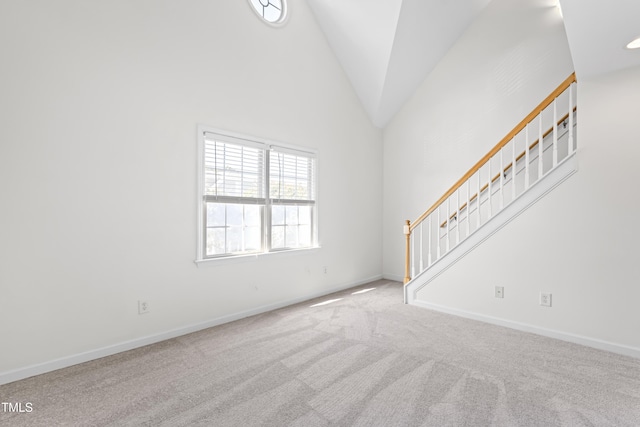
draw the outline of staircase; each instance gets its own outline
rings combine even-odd
[[[460,259],[577,171],[576,144],[577,103],[576,98],[576,77],[573,73],[461,178],[434,204],[413,222],[407,220],[403,230],[406,238],[405,275],[405,302],[410,304],[416,301],[417,292]]]

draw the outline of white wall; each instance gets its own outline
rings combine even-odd
[[[636,68],[584,80],[578,73],[578,172],[568,180],[420,291],[417,298],[448,310],[514,325],[525,325],[530,329],[629,354],[640,354],[639,266],[636,247],[640,234],[636,214],[640,208],[639,199],[626,197],[621,189],[640,181],[640,172],[636,164],[640,151],[637,143],[640,133],[636,110],[640,97],[640,69]],[[472,163],[456,160],[467,157],[478,159],[491,143],[458,142],[457,130],[464,133],[476,119],[461,105],[462,117],[451,128],[453,137],[435,147],[431,143],[444,132],[436,119],[445,121],[450,103],[478,105],[484,99],[491,105],[498,99],[470,89],[450,100],[436,89],[449,86],[457,69],[478,70],[477,81],[491,81],[491,68],[482,66],[483,61],[465,62],[449,58],[446,68],[427,82],[422,91],[385,134],[385,254],[385,274],[401,274],[401,247],[402,237],[398,221],[416,216],[417,199],[433,200]],[[496,27],[495,36],[502,32],[507,57],[511,43],[528,48],[521,52],[530,65],[532,60],[534,39],[547,43],[547,63],[535,72],[552,87],[571,71],[566,59],[566,41],[559,27],[547,20],[545,11],[529,15],[539,29],[523,40],[515,25],[507,33]],[[473,133],[484,141],[487,135],[500,132],[497,125],[505,110],[526,110],[524,103],[537,103],[527,92],[502,99],[504,105],[478,113],[487,124]],[[388,157],[398,143],[406,150],[414,150],[421,154],[418,159],[407,156],[409,162],[422,172],[390,178],[390,171],[402,169],[400,159]],[[491,36],[471,41],[468,33],[455,49],[470,51],[482,50],[484,42],[498,42]],[[526,85],[540,91],[540,100],[548,92],[541,81],[532,77],[526,79]],[[552,292],[553,308],[539,307],[539,292]],[[494,299],[494,286],[505,286],[505,299]],[[409,188],[402,188],[400,178],[410,183]],[[505,77],[518,76],[517,70],[511,70]],[[388,209],[397,202],[401,209]]]
[[[637,306],[640,298],[638,251],[637,247],[640,236],[637,215],[640,205],[638,198],[628,198],[624,189],[640,181],[640,172],[636,164],[640,154],[638,143],[640,128],[637,119],[637,106],[640,101],[640,67],[597,77],[579,80],[578,151],[579,171],[567,181],[418,293],[419,299],[444,306],[520,323],[564,334],[571,340],[577,335],[578,341],[627,354],[640,355],[640,311]],[[552,308],[540,307],[538,301],[540,292],[552,292]],[[497,285],[505,287],[505,300],[493,299],[493,287]]]
[[[276,30],[260,22],[245,1],[162,1],[8,0],[0,3],[0,121],[0,323],[3,327],[0,357],[0,374],[219,318],[316,295],[381,276],[382,134],[370,123],[305,2],[291,2],[289,22]],[[317,149],[319,158],[319,212],[321,249],[294,256],[267,256],[256,261],[196,267],[196,124],[205,125]],[[137,315],[137,299],[150,300],[151,313]]]
[[[401,227],[406,219],[414,220],[434,202],[498,142],[574,70],[561,18],[556,8],[544,5],[546,1],[493,0],[478,17],[423,83],[414,96],[394,118],[384,132],[384,275],[400,280],[404,275],[404,238]]]

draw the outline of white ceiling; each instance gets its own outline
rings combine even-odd
[[[318,22],[350,80],[374,125],[383,128],[406,101],[478,14],[491,0],[308,0]]]
[[[491,0],[307,0],[319,24],[351,82],[373,124],[382,129],[411,96],[426,77],[471,23]],[[623,47],[632,39],[640,35],[640,0],[560,0],[573,61],[578,77],[595,75],[640,64],[640,50],[630,51]],[[526,0],[553,3],[559,0]]]
[[[608,0],[604,1],[584,0],[560,0],[568,39],[576,72],[578,79],[635,66],[640,66],[640,49],[630,50],[625,48],[626,44],[636,37],[640,37],[640,0]]]

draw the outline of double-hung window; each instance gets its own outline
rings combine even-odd
[[[254,254],[295,249],[310,248],[316,246],[317,223],[316,218],[316,159],[313,151],[243,136],[199,128],[200,171],[199,184],[199,225],[198,260],[238,255]]]

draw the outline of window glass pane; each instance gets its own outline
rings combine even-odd
[[[285,240],[284,230],[284,226],[273,226],[272,229],[272,238],[271,247],[275,249],[277,249],[284,248]]]
[[[275,249],[309,247],[312,245],[312,229],[312,212],[313,206],[302,206],[276,205],[272,207],[272,238],[271,247]]]
[[[300,224],[304,224],[306,225],[311,224],[311,207],[309,206],[302,206],[300,207],[299,208],[299,222]]]
[[[262,249],[261,240],[261,231],[260,227],[246,227],[245,230],[245,251],[257,251]]]
[[[282,3],[278,0],[270,1],[268,6],[264,8],[263,13],[263,18],[269,22],[277,22],[282,16]]]
[[[301,225],[299,228],[299,246],[303,247],[307,247],[311,246],[311,227],[308,225]]]
[[[211,256],[224,254],[262,251],[262,211],[265,207],[261,205],[252,205],[213,203],[206,203],[207,213],[206,255]]]
[[[209,256],[217,255],[225,253],[225,228],[208,228],[206,235],[206,255]]]
[[[283,19],[284,15],[284,9],[283,0],[250,0],[251,5],[252,5],[257,13],[261,17],[266,21],[273,24]]]
[[[214,226],[225,226],[225,205],[217,203],[207,203],[207,226],[211,227]]]
[[[240,252],[243,250],[242,227],[228,227],[227,230],[227,252],[233,253],[234,252]]]
[[[286,207],[277,205],[272,207],[272,224],[275,225],[284,225],[285,209],[285,208]]]
[[[261,225],[261,219],[262,221],[261,212],[261,206],[257,205],[244,205],[245,213],[245,225],[250,227],[259,226]]]
[[[299,246],[298,239],[298,228],[297,224],[292,226],[288,225],[286,226],[285,237],[285,247],[292,248],[297,247]]]
[[[296,206],[286,206],[286,224],[289,225],[297,225],[298,223],[298,207]]]
[[[233,204],[226,204],[227,212],[227,221],[226,225],[233,226],[241,226],[243,223],[243,205]]]

